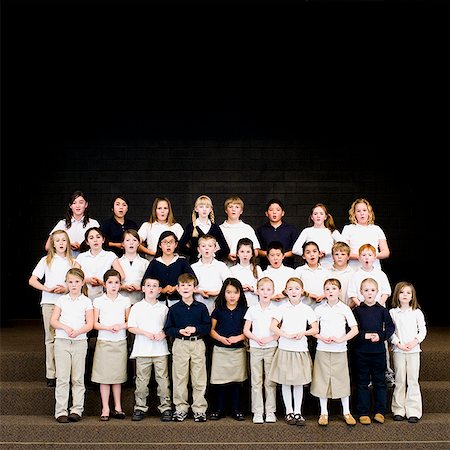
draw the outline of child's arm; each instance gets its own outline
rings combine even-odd
[[[71,334],[73,330],[72,328],[60,322],[61,310],[60,306],[55,305],[52,315],[50,319],[50,325],[55,329],[61,329],[65,331],[67,335]]]
[[[39,280],[37,276],[33,275],[29,278],[29,285],[34,288],[38,290],[47,292],[51,293],[62,294],[69,292],[65,284],[56,284],[58,285],[52,287],[48,287]]]
[[[330,337],[331,342],[342,343],[348,341],[354,337],[358,334],[358,327],[359,326],[355,325],[349,328],[351,329],[343,336],[339,338],[334,336]]]
[[[119,272],[122,281],[123,280],[125,279],[125,273],[122,267],[118,258],[117,258],[113,261],[112,266],[113,268]]]
[[[148,331],[142,329],[138,327],[129,327],[128,330],[130,332],[137,335],[138,334],[142,335],[146,337],[151,340],[154,340],[155,338],[155,334]]]

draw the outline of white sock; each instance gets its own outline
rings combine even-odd
[[[303,393],[304,389],[303,385],[296,385],[294,386],[293,387],[294,407],[294,413],[297,414],[301,414],[302,401],[303,397]]]
[[[349,403],[349,396],[347,396],[341,398],[341,402],[344,416],[345,415],[350,414]]]
[[[282,392],[282,396],[286,411],[286,415],[288,414],[293,413],[292,400],[292,396],[291,385],[288,385],[282,384],[281,388]]]
[[[327,415],[328,417],[328,411],[327,407],[328,403],[328,399],[326,398],[320,398],[320,403],[321,415]]]

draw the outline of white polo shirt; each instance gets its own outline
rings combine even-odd
[[[287,280],[292,277],[296,277],[295,269],[282,265],[278,268],[274,268],[269,265],[262,273],[260,278],[267,277],[271,279],[274,283],[274,294],[278,294],[283,293],[284,289],[285,289]],[[287,299],[284,299],[280,301],[274,301],[273,304],[277,307],[279,307],[288,301]]]
[[[220,226],[226,241],[230,249],[231,254],[237,254],[237,245],[238,241],[242,238],[247,238],[251,240],[253,244],[255,250],[261,248],[259,241],[254,230],[250,225],[240,221],[234,224],[230,224],[224,221]]]
[[[275,335],[270,329],[270,328],[276,305],[275,307],[272,301],[264,310],[261,306],[260,303],[250,306],[245,314],[244,319],[252,322],[251,326],[251,330],[254,335],[260,338],[266,337]],[[252,339],[249,340],[250,347],[259,348],[273,348],[278,346],[278,340],[272,341],[262,346],[256,341]]]
[[[143,300],[133,305],[130,311],[128,322],[128,327],[136,327],[152,333],[157,333],[163,330],[166,320],[169,308],[162,302],[157,301],[155,305]],[[164,356],[169,354],[167,338],[160,341],[152,340],[141,334],[136,334],[130,358]]]
[[[131,262],[125,255],[118,259],[125,274],[125,279],[121,281],[123,285],[127,285],[134,284],[141,286],[141,282],[150,261],[138,255]],[[121,295],[129,298],[132,305],[141,300],[144,296],[143,291],[137,291],[129,292],[124,290],[120,291]]]
[[[182,238],[183,232],[183,228],[178,222],[170,226],[167,224],[160,224],[159,222],[155,222],[151,223],[147,221],[142,224],[139,229],[138,233],[142,241],[142,242],[146,242],[147,248],[156,253],[158,246],[158,241],[160,236],[162,232],[167,231],[171,231],[177,236],[178,240]],[[146,253],[146,258],[150,261],[155,257],[147,254]]]
[[[306,264],[300,266],[295,269],[296,274],[302,281],[304,285],[304,288],[307,292],[322,296],[324,293],[324,283],[327,279],[331,278],[330,273],[328,269],[319,264],[317,268],[313,270]],[[305,297],[305,303],[314,309],[321,303],[318,303],[308,297]]]
[[[316,317],[319,323],[319,332],[322,336],[327,337],[335,336],[339,338],[344,336],[347,332],[345,326],[352,327],[358,324],[350,307],[339,301],[331,307],[326,300],[324,303],[319,305],[315,310]],[[332,352],[345,352],[347,349],[347,342],[339,343],[334,342],[329,344],[324,343],[320,340],[317,340],[317,350]]]
[[[214,258],[211,263],[204,264],[201,259],[195,263],[194,262],[191,266],[198,280],[198,290],[208,290],[213,291],[220,290],[225,280],[231,276],[230,270],[225,263]],[[195,294],[195,298],[201,296],[200,294]]]
[[[425,338],[427,332],[425,320],[423,312],[418,308],[414,310],[411,307],[406,310],[401,310],[399,307],[388,310],[395,325],[395,331],[391,338],[391,341],[393,345],[393,352],[406,353],[416,353],[421,352],[420,344]],[[409,351],[400,350],[397,346],[400,343],[404,344],[413,340],[415,338],[418,340],[419,344]]]
[[[390,285],[389,281],[386,274],[380,269],[374,266],[373,266],[372,270],[368,271],[364,270],[360,267],[357,269],[349,279],[347,293],[348,297],[357,297],[359,301],[363,302],[364,298],[360,291],[361,282],[367,278],[373,278],[377,282],[378,286],[378,292],[376,297],[376,301],[379,302],[381,295],[386,294],[390,296],[392,291]]]
[[[257,285],[257,279],[261,278],[262,270],[258,264],[256,267],[256,271],[258,276],[256,280],[251,266],[243,266],[238,263],[229,267],[231,276],[239,280],[242,285],[248,285],[254,287],[254,292],[245,291],[245,295],[247,302],[248,306],[254,305],[260,301],[256,293]]]
[[[118,294],[117,298],[113,300],[107,297],[106,293],[93,300],[93,307],[99,311],[99,315],[98,319],[100,324],[108,326],[116,324],[121,324],[125,322],[125,310],[131,306],[130,300],[120,294]],[[120,329],[117,333],[107,330],[98,330],[98,335],[97,340],[110,341],[115,341],[113,342],[124,340],[127,338],[126,329]]]
[[[350,279],[355,271],[350,265],[347,265],[345,269],[341,270],[336,269],[334,266],[329,267],[328,269],[330,273],[330,278],[335,278],[339,280],[341,284],[341,299],[345,304],[349,305],[348,288],[348,284]]]
[[[81,295],[74,300],[70,296],[69,294],[65,294],[57,299],[55,305],[59,307],[61,310],[59,321],[75,330],[82,328],[86,323],[86,311],[93,309],[92,302],[88,297]],[[87,339],[87,334],[83,333],[74,338],[70,338],[63,329],[55,329],[55,338],[65,339],[82,340]]]

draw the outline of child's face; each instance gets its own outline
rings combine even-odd
[[[201,256],[205,258],[209,258],[214,256],[216,245],[216,241],[213,239],[201,239],[198,246],[198,250]]]
[[[159,284],[158,280],[152,279],[146,279],[142,287],[142,290],[144,294],[146,300],[156,300],[160,293],[161,292],[161,288]]]
[[[104,239],[100,233],[96,230],[93,230],[88,233],[87,242],[87,243],[91,250],[101,250],[104,242]]]
[[[67,249],[68,243],[66,235],[62,233],[56,233],[53,237],[53,246],[57,254],[58,253],[65,253]]]
[[[318,249],[315,245],[307,245],[304,250],[303,254],[303,258],[309,266],[315,266],[319,263],[320,257],[320,253]]]
[[[322,226],[327,218],[327,216],[323,208],[318,206],[313,209],[311,216],[311,218],[315,226]]]
[[[229,204],[228,204],[225,211],[229,220],[238,220],[243,212],[243,210],[240,204],[235,203],[231,203]]]
[[[192,297],[194,292],[195,286],[194,282],[190,282],[186,282],[180,283],[177,285],[177,289],[179,293],[183,299],[188,299]]]
[[[241,264],[249,264],[251,257],[252,259],[253,253],[252,249],[250,245],[241,245],[237,251],[237,255]]]
[[[199,218],[204,219],[206,220],[209,216],[212,210],[212,208],[210,205],[203,203],[201,203],[195,207],[195,211],[196,211],[199,217]]]
[[[291,303],[298,304],[300,301],[304,291],[302,287],[298,282],[294,281],[289,281],[286,286],[285,291],[285,292],[289,299]]]
[[[274,284],[268,281],[265,281],[259,285],[257,289],[257,294],[261,303],[267,304],[271,302],[271,298],[274,294]]]
[[[167,202],[165,201],[159,201],[156,206],[156,215],[158,222],[162,222],[163,223],[167,222],[168,217],[169,213],[169,206]]]
[[[279,268],[282,264],[284,257],[284,256],[283,252],[279,249],[271,249],[267,255],[268,260],[270,264],[273,268]]]
[[[240,296],[239,290],[234,286],[232,285],[228,285],[225,289],[225,298],[228,308],[232,308],[236,306]]]
[[[324,293],[328,301],[334,302],[335,301],[337,302],[339,299],[340,290],[339,287],[334,284],[330,283],[326,283],[324,287]]]
[[[364,249],[361,253],[359,257],[359,260],[362,266],[366,268],[370,268],[374,265],[373,264],[376,259],[376,257],[373,251],[369,249]]]
[[[79,295],[81,292],[82,288],[84,284],[84,280],[79,277],[75,275],[70,274],[67,276],[66,283],[70,294],[75,295]]]
[[[164,255],[169,255],[173,254],[177,246],[177,242],[173,236],[168,236],[162,240],[160,244],[160,247]]]
[[[410,286],[405,286],[400,290],[399,295],[399,301],[401,306],[409,306],[412,300],[412,290]]]
[[[355,216],[358,223],[359,224],[366,224],[368,223],[369,213],[367,206],[365,203],[359,203],[355,205]]]
[[[333,261],[336,267],[347,267],[350,256],[347,252],[340,250],[336,250],[332,252]]]
[[[128,210],[128,206],[126,202],[122,199],[121,198],[117,198],[114,202],[113,208],[113,212],[114,216],[118,218],[122,218],[127,214]]]
[[[277,223],[281,221],[285,213],[284,212],[281,207],[281,206],[276,203],[272,203],[269,207],[265,214],[269,221],[273,223]]]
[[[122,242],[125,252],[129,253],[133,253],[138,251],[137,250],[141,242],[132,235],[128,233],[124,236],[123,244]]]
[[[88,206],[88,202],[82,197],[80,196],[76,198],[70,206],[72,213],[75,217],[81,217],[84,215],[85,211]]]
[[[116,295],[119,291],[121,283],[120,278],[117,276],[109,276],[105,283],[106,293],[112,295]]]
[[[362,284],[361,289],[361,293],[364,299],[364,303],[365,303],[370,306],[371,306],[376,303],[376,298],[378,291],[377,287],[374,283],[370,281],[367,281]]]

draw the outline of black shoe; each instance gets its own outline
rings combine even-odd
[[[234,412],[232,415],[233,419],[237,421],[244,421],[245,419],[244,415],[240,412]]]
[[[68,420],[71,422],[79,422],[81,420],[81,416],[79,414],[75,413],[70,413],[68,416]]]
[[[404,416],[398,415],[394,415],[393,418],[394,421],[402,421],[406,418]]]
[[[210,420],[218,420],[224,417],[223,413],[220,410],[210,414]]]
[[[58,423],[69,423],[69,421],[68,416],[64,415],[57,417],[56,420]]]
[[[52,388],[56,387],[56,379],[52,378],[54,379],[47,378],[47,387],[51,387]]]
[[[125,419],[126,415],[123,411],[118,411],[114,410],[110,415],[113,418],[117,419],[121,419],[121,420]]]
[[[141,410],[137,409],[138,410],[135,410],[132,416],[132,421],[139,421],[143,420],[145,416],[145,412]]]
[[[171,422],[172,420],[172,411],[170,410],[166,410],[162,412],[160,419],[163,422]]]
[[[419,418],[415,416],[412,416],[408,418],[408,422],[411,423],[417,423],[419,420]]]

